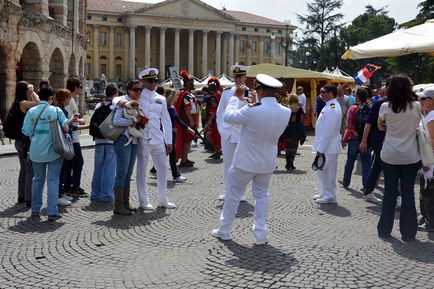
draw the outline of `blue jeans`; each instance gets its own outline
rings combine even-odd
[[[417,172],[420,167],[420,162],[406,165],[394,165],[388,164],[383,161],[381,163],[383,168],[385,187],[382,209],[381,215],[377,227],[378,235],[381,237],[389,237],[393,227],[395,213],[396,199],[398,195],[398,184],[400,187],[400,191],[402,198],[402,203],[400,213],[400,231],[403,239],[414,239],[417,231],[417,216],[415,204],[414,188]]]
[[[364,188],[366,188],[368,176],[370,171],[371,163],[371,150],[369,149],[364,153],[362,154],[359,149],[360,141],[357,139],[352,139],[348,141],[347,160],[345,166],[344,174],[343,179],[343,183],[344,187],[349,187],[351,181],[351,177],[354,166],[356,160],[359,153],[361,157],[362,169],[362,183]]]
[[[114,151],[113,144],[96,144],[95,149],[94,166],[94,170],[91,187],[92,186],[91,198],[104,201],[113,201],[113,189],[115,177],[116,167],[116,156]]]
[[[115,179],[114,188],[122,188],[129,187],[133,170],[137,155],[137,145],[132,143],[125,147],[124,145],[128,142],[127,136],[122,135],[118,141],[114,142],[113,146],[116,156],[116,174]]]
[[[58,203],[59,176],[61,168],[63,162],[63,158],[59,157],[59,158],[50,162],[42,163],[32,162],[34,175],[32,182],[32,214],[39,214],[42,204],[42,198],[45,181],[47,178],[47,212],[48,216],[58,214],[57,201]],[[48,174],[47,171],[47,166],[48,168]]]
[[[373,192],[376,185],[381,172],[382,171],[381,160],[380,156],[382,147],[382,143],[374,143],[376,144],[371,144],[371,148],[372,148],[374,154],[374,158],[369,174],[365,188],[364,195],[367,195]]]

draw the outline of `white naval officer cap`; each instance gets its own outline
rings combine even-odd
[[[146,69],[142,71],[138,74],[138,78],[141,79],[145,80],[152,79],[158,79],[159,70],[155,68],[146,68]]]
[[[243,65],[240,65],[237,63],[231,66],[231,70],[233,74],[233,75],[237,76],[238,75],[245,75],[247,70],[247,67]]]
[[[283,85],[284,84],[275,78],[266,74],[257,74],[256,77],[256,85],[255,90],[259,88],[260,87],[266,87],[274,89],[281,88]]]
[[[423,92],[416,93],[417,95],[420,99],[425,98],[423,99],[429,98],[434,99],[434,87],[430,88],[428,88],[422,91]]]

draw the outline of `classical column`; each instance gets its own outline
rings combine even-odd
[[[114,43],[115,34],[114,31],[114,27],[112,26],[110,26],[109,43],[109,68],[108,79],[114,79],[115,77],[115,62]]]
[[[124,79],[128,79],[127,80],[131,79],[129,75],[129,69],[127,68],[129,65],[129,34],[127,31],[127,29],[124,29],[124,32],[125,40],[123,48],[124,48],[124,55],[123,64],[124,70],[123,68],[124,74]]]
[[[240,45],[240,38],[239,40],[240,36],[238,35],[234,36],[236,37],[235,42],[235,51],[234,56],[235,54],[235,59],[234,64],[237,63],[239,63],[239,59]]]
[[[251,65],[252,59],[252,40],[249,36],[246,40],[246,50],[247,54],[246,59],[246,65],[249,66]]]
[[[221,37],[222,33],[221,31],[217,31],[216,34],[216,42],[215,61],[215,75],[218,76],[220,75],[221,67]]]
[[[222,64],[221,68],[221,72],[226,74],[227,72],[227,64],[228,50],[228,46],[227,35],[226,33],[222,33],[222,58],[221,62]]]
[[[270,62],[272,64],[276,63],[275,62],[276,45],[275,39],[271,39],[271,45]]]
[[[229,58],[228,63],[229,61],[229,67],[233,65],[234,63],[234,33],[231,32],[229,36]],[[228,70],[230,70],[229,68]]]
[[[165,36],[166,28],[162,28],[164,27],[160,28],[160,48],[159,67],[160,76],[159,74],[160,79],[164,80],[165,78]]]
[[[264,38],[265,37],[261,36],[259,38],[259,64],[263,63],[264,61]]]
[[[129,45],[129,73],[130,79],[134,79],[138,76],[136,76],[135,62],[136,40],[136,35],[135,31],[136,27],[137,26],[131,25],[129,27]]]
[[[207,30],[203,30],[202,49],[202,75],[203,77],[207,75],[208,71],[208,61],[207,57],[208,53],[208,32]]]
[[[93,76],[94,78],[98,78],[100,77],[99,72],[99,25],[94,25],[93,38],[94,41],[93,46]]]
[[[188,59],[188,70],[190,74],[194,75],[194,30],[192,29],[189,30],[189,34]]]
[[[174,42],[174,66],[179,72],[180,60],[180,29],[178,28],[175,29]],[[191,73],[190,71],[189,73]]]
[[[151,66],[151,27],[145,27],[145,66],[148,68],[152,67]]]

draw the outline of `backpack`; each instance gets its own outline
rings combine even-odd
[[[95,138],[99,138],[103,139],[105,138],[101,133],[99,129],[99,127],[101,124],[107,117],[111,112],[112,111],[110,107],[111,105],[111,101],[110,104],[105,105],[103,100],[103,102],[99,103],[102,105],[97,109],[95,110],[93,115],[92,115],[89,126],[89,134]]]
[[[361,140],[363,135],[364,128],[369,114],[370,108],[367,103],[362,103],[358,105],[358,107],[356,115],[356,125],[355,125],[359,140]]]
[[[7,116],[3,126],[4,133],[7,138],[15,140],[19,140],[23,139],[24,135],[23,136],[22,131],[23,119],[20,119],[19,109],[19,103],[17,102],[15,103],[14,103],[9,112]]]

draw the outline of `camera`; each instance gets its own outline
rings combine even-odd
[[[244,92],[244,97],[249,97],[250,95],[250,93],[248,89]]]

